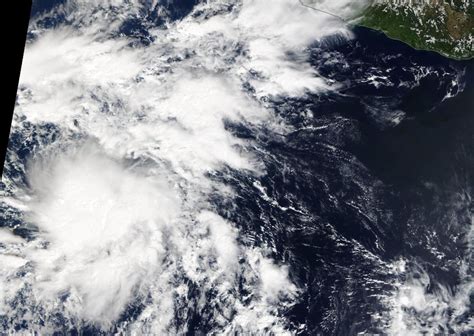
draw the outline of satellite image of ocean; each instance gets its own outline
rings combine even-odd
[[[340,17],[350,17],[363,1],[323,0],[337,16],[295,0],[34,0],[32,9],[0,192],[0,335],[474,335],[474,59],[456,60],[431,51],[418,50],[375,29],[350,24]]]

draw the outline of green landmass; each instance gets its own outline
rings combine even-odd
[[[402,41],[417,49],[434,51],[448,57],[456,59],[469,59],[474,58],[474,2],[470,0],[453,0],[449,1],[433,0],[376,0],[370,5],[356,22],[359,25],[382,31],[389,37]]]

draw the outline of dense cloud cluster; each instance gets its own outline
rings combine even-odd
[[[275,112],[273,102],[283,97],[295,100],[320,93],[338,91],[343,84],[319,74],[309,59],[308,46],[331,35],[350,40],[353,35],[340,19],[323,12],[331,11],[348,18],[358,14],[367,2],[274,0],[207,1],[69,0],[37,13],[31,19],[0,200],[6,223],[0,229],[0,334],[23,328],[42,334],[83,329],[142,334],[185,334],[197,315],[210,333],[289,334],[305,326],[292,324],[284,314],[300,300],[301,286],[294,281],[288,265],[272,258],[272,244],[247,239],[236,224],[219,214],[218,204],[231,204],[239,197],[232,186],[215,177],[233,173],[244,176],[265,199],[283,210],[299,210],[271,200],[258,178],[267,174],[255,143],[259,134],[285,136],[296,130]],[[407,278],[405,282],[393,282],[391,295],[379,298],[389,311],[376,321],[386,322],[386,330],[395,334],[423,330],[420,322],[409,314],[410,308],[434,315],[444,324],[445,305],[454,304],[462,315],[467,305],[459,295],[440,297],[426,293],[427,277],[412,277],[403,260],[393,264],[376,261],[395,279]],[[229,125],[252,130],[255,137],[238,136]],[[377,86],[385,77],[371,77],[366,80]],[[463,293],[470,291],[470,282],[464,285]],[[327,143],[326,151],[339,152]],[[367,259],[378,259],[364,250]],[[405,116],[400,111],[395,121]],[[352,241],[356,249],[364,249]]]
[[[255,177],[266,173],[253,153],[251,140],[238,139],[226,130],[225,123],[245,124],[249,127],[285,131],[286,126],[275,116],[263,97],[283,95],[298,96],[307,92],[331,89],[332,84],[319,77],[308,63],[304,48],[318,38],[335,33],[350,34],[339,23],[294,1],[245,1],[231,5],[224,0],[201,3],[179,21],[173,21],[165,3],[118,1],[67,1],[33,18],[23,66],[12,134],[25,134],[25,125],[57,129],[56,139],[37,144],[29,156],[8,163],[3,201],[24,212],[23,221],[34,228],[29,240],[23,240],[2,229],[2,283],[1,314],[7,318],[7,330],[22,320],[34,331],[48,332],[69,326],[92,325],[101,330],[124,329],[152,333],[186,331],[186,314],[212,308],[211,315],[215,331],[283,332],[287,327],[280,310],[296,300],[298,290],[289,277],[287,267],[271,261],[264,246],[247,246],[239,243],[239,231],[216,213],[207,199],[211,192],[230,199],[234,197],[232,189],[208,177],[225,166]],[[25,182],[15,181],[7,176],[18,168],[25,172]],[[133,306],[141,307],[140,313],[132,318],[124,317]],[[136,33],[138,28],[146,31],[147,42],[139,41],[145,35]],[[28,308],[19,310],[19,296]],[[64,321],[54,318],[59,311]],[[10,148],[10,158],[18,149]]]

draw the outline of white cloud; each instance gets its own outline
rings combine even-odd
[[[463,262],[460,271],[460,283],[454,291],[443,284],[435,282],[423,268],[415,263],[408,268],[405,260],[401,260],[395,264],[395,275],[401,276],[403,280],[395,282],[395,292],[385,300],[389,311],[386,332],[392,335],[408,335],[412,336],[437,334],[444,330],[452,330],[457,334],[474,328],[474,318],[468,316],[470,305],[470,297],[474,292],[474,283],[469,272],[468,260]]]
[[[312,8],[325,11],[329,13],[340,17],[347,20],[355,19],[362,14],[365,8],[372,4],[373,0],[357,0],[353,1],[339,0],[334,0],[330,1],[326,0],[298,0],[303,4]]]
[[[72,153],[56,157],[48,157],[35,162],[29,172],[30,184],[38,198],[31,206],[31,221],[39,226],[40,238],[48,242],[47,249],[33,249],[28,256],[35,266],[37,295],[47,301],[54,301],[60,294],[74,290],[81,303],[79,316],[93,322],[109,323],[119,316],[142,280],[150,276],[151,270],[158,269],[165,252],[162,231],[174,221],[179,210],[175,194],[164,182],[152,177],[141,176],[129,171],[90,145]]]
[[[31,189],[17,187],[18,193],[12,197],[2,196],[2,201],[23,211],[29,223],[39,229],[34,241],[17,241],[7,234],[0,236],[9,248],[0,252],[4,265],[0,274],[3,287],[0,310],[12,319],[25,319],[38,334],[52,332],[47,318],[59,312],[71,323],[94,324],[105,330],[114,324],[127,307],[137,301],[145,307],[134,321],[120,326],[132,332],[152,334],[176,332],[187,326],[174,326],[175,311],[186,312],[192,305],[202,310],[204,293],[217,291],[214,316],[217,331],[256,333],[270,329],[279,334],[288,332],[278,309],[290,305],[297,295],[297,289],[290,281],[287,267],[275,264],[259,247],[244,246],[238,242],[239,230],[216,214],[208,200],[210,190],[220,192],[222,197],[233,197],[232,189],[210,180],[206,174],[227,166],[253,176],[265,173],[252,151],[252,142],[239,139],[226,130],[225,122],[243,123],[253,127],[285,128],[276,116],[257,98],[268,95],[301,95],[331,88],[309,65],[305,48],[312,42],[329,34],[348,31],[342,24],[290,0],[267,1],[245,0],[230,13],[218,11],[227,1],[211,1],[199,5],[205,15],[188,18],[160,29],[149,29],[156,41],[150,45],[131,48],[127,37],[114,34],[125,18],[140,14],[141,2],[112,1],[70,1],[60,9],[74,25],[75,29],[63,27],[42,31],[34,21],[30,27],[37,30],[37,39],[27,46],[21,76],[13,132],[22,132],[26,121],[40,126],[50,122],[62,131],[54,144],[39,145],[26,170]],[[254,297],[248,302],[240,297],[237,277]],[[26,312],[17,308],[15,297],[21,293],[25,298]],[[199,290],[200,297],[188,299],[189,281]],[[256,90],[256,96],[242,88],[247,80]],[[46,320],[46,327],[34,323],[39,315]],[[260,72],[256,79],[249,70]]]

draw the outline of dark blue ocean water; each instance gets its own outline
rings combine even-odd
[[[269,197],[277,201],[281,207],[276,207],[263,200],[248,181],[236,174],[225,181],[239,189],[240,198],[230,211],[222,211],[223,215],[238,223],[252,239],[269,243],[276,248],[275,258],[290,264],[293,279],[306,290],[302,301],[287,313],[296,324],[304,323],[306,328],[301,334],[353,335],[359,332],[379,333],[371,316],[386,309],[375,298],[391,290],[390,280],[383,265],[403,257],[423,265],[434,282],[454,289],[459,282],[457,261],[469,253],[464,238],[471,225],[473,204],[469,197],[462,198],[474,187],[474,61],[454,62],[432,52],[417,51],[400,42],[389,39],[382,34],[365,28],[354,28],[355,39],[349,42],[333,37],[311,48],[312,63],[321,75],[345,84],[338,94],[317,95],[298,100],[282,99],[274,102],[277,111],[295,130],[288,136],[254,134],[238,125],[232,129],[243,137],[254,137],[259,143],[268,174],[261,182]],[[376,88],[368,79],[373,76],[385,77]],[[444,253],[440,260],[434,251]],[[450,93],[456,97],[443,100]],[[399,123],[396,117],[401,113],[403,117]],[[436,241],[430,239],[436,232]]]
[[[255,130],[241,124],[227,124],[228,130],[240,137],[254,139],[258,154],[267,172],[259,181],[273,203],[268,202],[249,176],[230,169],[210,177],[235,187],[238,195],[236,201],[228,202],[218,195],[211,201],[219,213],[236,224],[242,231],[242,244],[265,244],[273,248],[274,258],[289,265],[292,280],[304,290],[297,304],[283,313],[290,319],[290,329],[305,324],[300,333],[306,335],[354,335],[359,332],[376,333],[381,329],[373,320],[374,314],[386,311],[387,307],[381,304],[378,295],[389,295],[393,289],[393,276],[387,273],[386,265],[402,258],[420,263],[434,281],[454,290],[460,281],[456,262],[468,253],[464,237],[470,226],[474,206],[468,194],[474,187],[474,61],[453,61],[431,52],[417,51],[378,32],[356,27],[353,40],[332,37],[310,46],[311,64],[323,76],[344,84],[340,91],[323,94],[309,94],[303,99],[278,98],[268,101],[293,130],[288,136],[269,131]],[[138,43],[149,43],[149,35],[140,20],[129,20],[119,32],[136,38]],[[195,314],[188,323],[191,334],[203,334],[212,329],[212,320],[195,307]],[[178,4],[168,3],[169,16],[174,20],[184,16],[193,8],[194,0]],[[10,144],[26,157],[32,144],[13,137]],[[35,2],[32,14],[37,15],[52,7],[58,1]],[[124,320],[133,318],[143,307],[133,305],[123,316]],[[44,26],[55,25],[60,18],[45,17]],[[91,327],[71,333],[96,334],[100,332]],[[160,18],[148,17],[160,25]],[[436,257],[442,252],[443,258]]]

